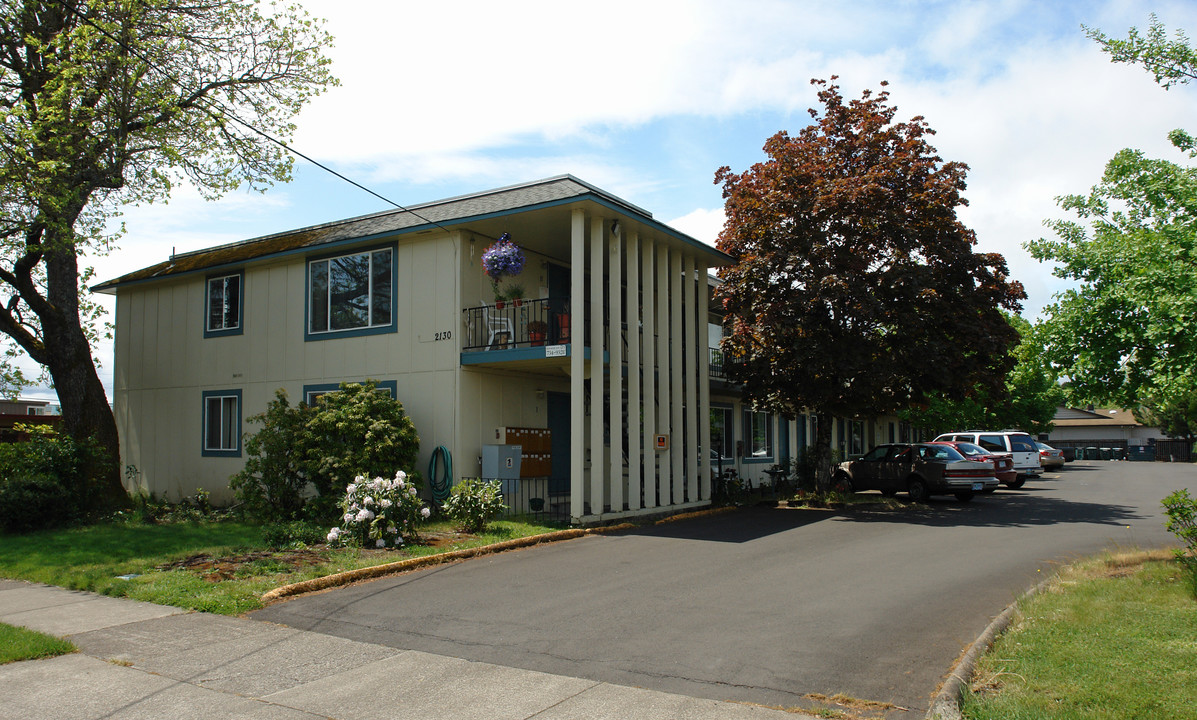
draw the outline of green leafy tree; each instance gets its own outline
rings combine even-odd
[[[1044,311],[1045,357],[1067,377],[1071,401],[1135,408],[1146,398],[1183,395],[1194,386],[1197,357],[1197,268],[1194,224],[1197,218],[1197,170],[1164,160],[1146,158],[1141,151],[1125,149],[1108,162],[1102,180],[1087,194],[1062,197],[1059,205],[1077,217],[1048,222],[1057,237],[1029,242],[1025,246],[1039,261],[1055,263],[1054,275],[1074,282],[1076,286],[1058,293]]]
[[[1139,64],[1154,75],[1156,81],[1166,89],[1176,84],[1186,84],[1197,78],[1197,53],[1193,50],[1185,33],[1179,29],[1170,41],[1165,27],[1153,13],[1150,17],[1150,27],[1146,35],[1141,35],[1137,28],[1132,27],[1126,40],[1110,38],[1099,30],[1083,26],[1087,36],[1101,45],[1103,50],[1111,56],[1111,62]]]
[[[993,429],[1018,428],[1033,434],[1050,432],[1056,409],[1065,402],[1065,391],[1057,381],[1057,372],[1044,357],[1041,330],[1018,315],[1006,314],[1007,321],[1019,332],[1020,340],[1011,350],[1013,365],[1002,388],[995,394],[982,385],[960,399],[950,399],[940,396],[930,397],[926,404],[898,413],[915,426],[932,428],[939,432],[968,429]]]
[[[1152,427],[1156,427],[1170,437],[1186,439],[1191,442],[1197,438],[1197,389],[1189,387],[1167,396],[1158,396],[1146,398],[1141,406],[1133,411],[1138,421]]]
[[[1018,337],[999,309],[1017,310],[1024,293],[1019,283],[1008,280],[1005,260],[1000,255],[975,253],[975,235],[957,219],[956,208],[964,205],[966,165],[941,160],[927,139],[933,132],[921,117],[897,123],[886,91],[846,103],[834,82],[816,81],[823,111],[810,110],[814,122],[794,137],[781,131],[764,144],[768,158],[740,175],[721,167],[715,178],[723,187],[727,220],[717,246],[737,260],[722,272],[718,298],[725,312],[724,349],[731,379],[743,384],[746,402],[791,417],[804,410],[844,417],[895,412],[937,395],[957,399],[981,386],[998,390],[1011,364],[1008,350]],[[819,423],[816,443],[821,483],[829,477],[831,422]]]
[[[90,352],[98,336],[98,309],[84,294],[91,272],[83,257],[110,251],[116,239],[110,224],[120,204],[164,201],[176,183],[189,182],[210,198],[247,183],[253,188],[289,178],[291,161],[283,148],[266,137],[288,138],[294,130],[291,119],[311,97],[333,82],[323,50],[331,38],[301,10],[228,0],[197,3],[178,0],[14,0],[0,5],[0,218],[0,329],[7,339],[8,362],[0,377],[11,389],[29,381],[11,363],[21,353],[38,363],[59,394],[65,431],[78,440],[93,436],[113,458],[118,450],[115,422]],[[112,470],[96,502],[127,503],[117,470]]]

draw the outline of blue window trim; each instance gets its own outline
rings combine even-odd
[[[245,276],[244,269],[224,272],[212,273],[205,276],[204,287],[204,304],[203,325],[205,338],[241,335],[245,324],[244,308],[245,292]],[[210,284],[212,280],[228,277],[237,277],[239,286],[238,299],[238,326],[233,328],[213,330],[208,327],[209,316]]]
[[[750,416],[756,412],[760,412],[766,415],[768,419],[767,429],[769,442],[769,454],[760,458],[749,455],[744,456],[741,460],[745,464],[774,464],[776,454],[774,426],[775,418],[774,414],[768,411],[755,411],[745,406],[742,415],[742,426],[741,430],[746,452],[751,448],[751,424],[749,420]]]
[[[305,257],[305,281],[303,301],[304,309],[304,338],[305,342],[393,333],[398,331],[398,254],[397,243],[391,242],[357,249],[312,255]],[[311,268],[313,263],[334,258],[369,253],[390,248],[392,252],[391,324],[345,330],[332,330],[315,333],[311,332]]]
[[[201,405],[201,457],[242,457],[242,417],[243,413],[242,390],[238,389],[203,391]],[[236,397],[237,410],[235,419],[236,425],[235,435],[236,439],[236,448],[232,450],[212,450],[207,448],[208,410],[208,400],[214,397]]]
[[[318,384],[305,384],[303,387],[302,402],[307,403],[309,394],[314,392],[319,393],[325,393],[339,391],[341,383],[320,383]],[[387,389],[393,399],[397,399],[397,381],[393,380],[376,382],[376,389]],[[365,383],[363,381],[345,381],[357,384]]]

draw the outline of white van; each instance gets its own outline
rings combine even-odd
[[[1029,434],[1017,431],[986,432],[978,431],[942,433],[934,441],[949,441],[973,443],[997,454],[1007,454],[1012,457],[1016,473],[1016,479],[1005,484],[1011,488],[1022,487],[1027,478],[1037,478],[1042,472],[1039,453],[1034,440]]]

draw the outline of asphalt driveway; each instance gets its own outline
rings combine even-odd
[[[1197,467],[1186,465],[1079,461],[1026,486],[961,504],[950,498],[888,510],[866,505],[844,512],[761,508],[521,550],[300,597],[253,613],[254,618],[357,640],[521,668],[714,699],[809,708],[808,694],[839,694],[897,705],[886,717],[921,717],[939,683],[961,652],[1007,604],[1063,561],[1113,546],[1156,547],[1174,542],[1163,526],[1160,499],[1177,488],[1197,489]]]

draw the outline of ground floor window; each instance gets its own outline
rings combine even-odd
[[[323,395],[338,391],[340,387],[340,383],[324,383],[322,384],[313,384],[305,385],[303,391],[304,402],[310,406],[314,406]],[[392,398],[397,397],[397,383],[395,380],[376,382],[376,391],[386,393]]]
[[[203,392],[203,436],[202,455],[209,456],[241,457],[241,405],[242,397],[241,390],[221,390]]]
[[[745,460],[773,460],[773,429],[772,414],[768,412],[745,410],[744,417]]]
[[[857,420],[849,421],[849,435],[848,439],[849,443],[848,451],[849,457],[853,457],[863,455],[865,451],[864,422]]]
[[[729,460],[734,458],[734,440],[733,411],[731,407],[719,406],[712,406],[710,410],[711,448],[717,455],[712,455],[712,458],[718,457]]]

